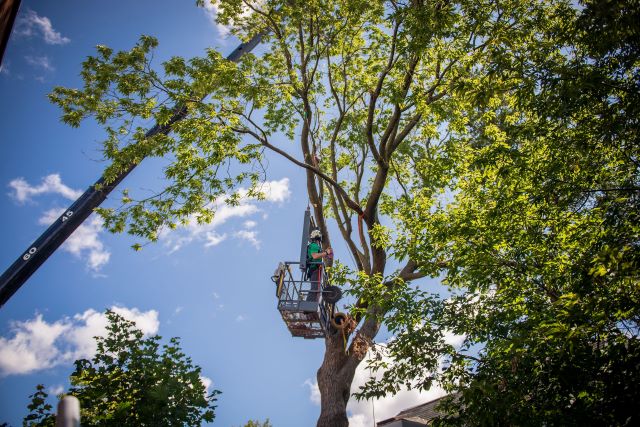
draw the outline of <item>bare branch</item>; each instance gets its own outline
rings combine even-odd
[[[388,160],[393,150],[390,149],[388,141],[397,128],[400,120],[402,111],[400,105],[396,104],[394,107],[394,112],[387,126],[383,135],[380,140],[379,147],[380,152],[383,153],[385,160]],[[402,85],[402,93],[401,98],[402,100],[406,99],[413,81],[415,70],[419,61],[419,57],[415,56],[410,60],[408,69],[405,73]]]
[[[375,89],[370,92],[370,99],[368,104],[368,108],[365,134],[372,154],[378,163],[382,163],[384,161],[376,148],[373,136],[373,126],[375,111],[377,100],[381,93],[384,82],[387,76],[392,69],[396,61],[395,54],[396,45],[400,23],[400,21],[396,21],[393,28],[392,41],[390,52],[387,64],[384,70],[381,71]]]
[[[336,222],[343,238],[347,244],[354,258],[357,270],[363,270],[363,265],[361,259],[362,255],[351,237],[351,226],[350,217],[347,217],[341,220],[339,209],[336,200],[336,196],[331,188],[329,188],[329,193],[330,205],[336,218]]]
[[[422,113],[417,113],[407,122],[402,130],[396,137],[391,146],[389,155],[397,149],[397,148],[408,135],[416,126],[419,122],[422,117]]]

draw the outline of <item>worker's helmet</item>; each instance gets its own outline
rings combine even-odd
[[[320,230],[313,230],[310,234],[310,238],[311,240],[320,239],[322,238],[322,235]]]

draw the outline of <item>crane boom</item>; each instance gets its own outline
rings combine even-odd
[[[21,4],[21,0],[5,0],[0,5],[0,66],[2,65],[2,61],[7,44],[12,32],[13,26]]]
[[[2,307],[25,282],[49,257],[86,219],[107,197],[114,188],[138,165],[132,164],[115,178],[112,182],[106,183],[102,177],[86,190],[40,237],[36,239],[0,277],[0,307]],[[186,116],[187,110],[185,106],[176,106],[169,122],[161,126],[157,124],[146,133],[146,137],[152,137],[158,134],[168,134],[171,130],[173,124],[181,120]],[[251,52],[261,41],[266,32],[260,32],[252,37],[249,41],[242,43],[225,58],[233,62],[237,62],[247,53]]]

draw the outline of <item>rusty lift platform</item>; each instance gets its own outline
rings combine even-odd
[[[307,208],[304,219],[301,246],[300,261],[287,261],[279,263],[271,279],[276,285],[276,295],[278,299],[278,309],[288,329],[294,337],[302,337],[306,339],[322,338],[329,333],[337,313],[335,305],[342,296],[340,288],[330,285],[330,281],[323,264],[319,264],[313,280],[308,273],[307,246],[309,242],[309,234],[315,225],[309,209]]]

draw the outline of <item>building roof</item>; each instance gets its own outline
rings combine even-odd
[[[426,425],[433,419],[443,414],[435,409],[442,399],[448,396],[445,395],[433,400],[404,410],[400,412],[395,416],[391,418],[378,422],[377,425],[379,427],[387,425],[397,421],[405,420]]]

